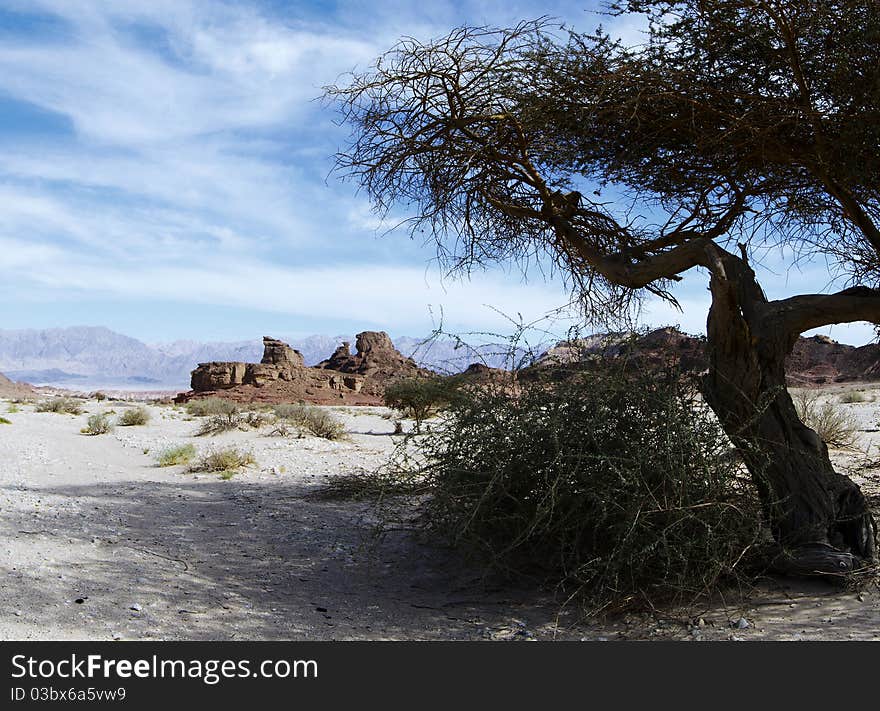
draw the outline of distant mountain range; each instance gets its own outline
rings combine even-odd
[[[185,340],[151,345],[103,327],[82,326],[66,328],[35,330],[0,330],[0,371],[13,380],[76,389],[117,388],[153,390],[188,389],[191,371],[201,362],[218,361],[259,362],[263,352],[262,335],[280,337],[303,354],[307,365],[313,365],[328,357],[344,341],[349,341],[354,349],[355,337],[318,335],[290,339],[278,334],[258,334],[252,340],[233,342],[202,342]],[[457,372],[478,361],[493,367],[511,366],[507,344],[482,346],[473,350],[460,347],[452,339],[436,339],[427,343],[424,338],[400,337],[393,340],[398,350],[426,367],[443,372]],[[523,359],[524,352],[517,348],[513,358]]]

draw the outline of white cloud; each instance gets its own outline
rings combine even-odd
[[[6,9],[53,14],[69,29],[53,37],[23,34],[0,45],[0,93],[68,118],[74,135],[0,138],[0,264],[22,303],[37,295],[54,294],[59,301],[98,294],[120,299],[165,300],[256,309],[326,318],[329,332],[335,319],[357,319],[410,330],[428,325],[428,306],[443,307],[445,318],[463,328],[494,328],[504,321],[484,303],[511,315],[528,306],[527,320],[560,306],[567,298],[559,285],[528,284],[496,272],[442,287],[438,274],[424,266],[431,253],[400,237],[373,239],[384,227],[352,186],[324,180],[344,131],[332,125],[332,114],[313,99],[343,72],[366,64],[404,34],[425,38],[440,36],[459,23],[505,25],[543,13],[588,30],[603,20],[611,33],[640,42],[640,21],[620,21],[583,11],[582,3],[548,2],[539,10],[525,2],[345,2],[321,17],[309,3],[288,3],[275,15],[255,4],[214,0],[79,0],[6,0]],[[694,333],[703,330],[709,299],[697,289],[684,291],[684,315],[653,304],[644,318],[655,323],[678,323]]]

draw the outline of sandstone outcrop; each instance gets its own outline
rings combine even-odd
[[[396,349],[386,332],[368,332],[359,333],[356,338],[356,352],[353,356],[350,352],[350,344],[345,342],[333,352],[330,358],[318,364],[318,368],[363,376],[367,382],[367,390],[379,394],[384,390],[384,385],[391,380],[409,377],[416,377],[432,375],[430,371],[419,367],[413,359],[404,356]]]
[[[365,332],[357,335],[356,353],[351,355],[349,343],[345,342],[336,349],[330,358],[313,367],[306,366],[302,354],[282,341],[268,337],[263,338],[264,352],[261,363],[221,362],[200,363],[192,372],[190,392],[180,394],[176,400],[185,401],[195,397],[218,396],[237,401],[280,402],[301,400],[317,404],[381,404],[385,386],[390,380],[429,374],[412,360],[400,355],[385,332]]]

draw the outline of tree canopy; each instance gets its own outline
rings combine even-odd
[[[751,245],[788,244],[799,253],[822,252],[855,281],[874,287],[880,274],[880,11],[873,0],[840,2],[716,0],[696,3],[635,2],[612,5],[612,13],[644,12],[648,26],[644,44],[626,48],[601,31],[585,35],[543,18],[508,29],[461,28],[434,42],[405,39],[345,86],[329,88],[354,130],[350,148],[338,156],[341,170],[358,180],[381,210],[397,203],[411,208],[414,228],[431,230],[451,266],[547,253],[575,278],[590,306],[624,306],[635,288],[665,295],[669,279],[706,260],[704,240]],[[645,219],[645,208],[654,208],[661,221]],[[616,192],[614,201],[603,199],[603,187]],[[597,188],[597,194],[577,192],[585,185]],[[622,212],[621,202],[637,209]]]
[[[430,43],[406,38],[343,86],[328,88],[353,130],[349,147],[337,156],[339,169],[363,188],[380,211],[399,204],[407,211],[413,230],[428,230],[448,264],[460,270],[495,260],[549,258],[566,274],[592,314],[621,313],[646,293],[673,300],[670,285],[696,266],[707,272],[712,302],[707,321],[708,370],[703,393],[747,464],[788,570],[841,571],[876,556],[876,527],[864,496],[852,481],[834,471],[822,439],[799,420],[785,385],[784,359],[801,332],[828,324],[865,320],[880,324],[880,23],[877,0],[709,0],[674,2],[656,0],[612,3],[611,14],[640,13],[648,27],[643,43],[628,47],[601,31],[580,33],[543,18],[505,29],[464,27]],[[796,259],[811,255],[827,259],[832,277],[846,277],[851,286],[833,294],[802,294],[771,302],[766,296],[750,263],[759,249],[783,246]]]

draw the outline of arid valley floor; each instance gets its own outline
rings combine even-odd
[[[690,609],[599,620],[582,618],[576,606],[549,591],[515,590],[488,581],[449,552],[418,542],[408,530],[391,531],[379,545],[370,545],[371,521],[367,504],[313,495],[329,479],[357,468],[374,469],[386,460],[395,446],[392,422],[384,408],[331,408],[349,432],[346,440],[268,437],[265,429],[229,432],[213,437],[194,437],[199,422],[179,407],[150,404],[151,422],[141,427],[119,427],[99,437],[80,434],[89,414],[113,409],[118,413],[133,403],[89,401],[80,416],[35,412],[33,404],[0,403],[0,414],[12,423],[0,427],[0,638],[8,640],[67,639],[251,639],[586,640],[651,639],[715,640],[880,639],[880,597],[875,584],[858,591],[843,591],[820,582],[768,579],[745,597],[736,594]],[[850,385],[824,388],[822,397],[839,403],[844,390],[862,389],[865,402],[837,405],[853,411],[862,428],[856,449],[832,452],[836,465],[859,480],[877,509],[880,475],[880,385]],[[156,454],[169,446],[188,443],[203,451],[230,443],[254,453],[256,464],[226,481],[214,474],[190,474],[183,466],[158,468]]]

